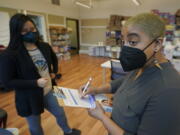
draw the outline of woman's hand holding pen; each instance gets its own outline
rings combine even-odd
[[[89,80],[84,86],[80,87],[79,92],[81,98],[85,97],[87,95],[95,95],[100,93],[101,91],[101,89],[100,89],[96,87],[97,88],[90,86],[90,85],[92,78],[89,79]],[[89,115],[97,119],[101,120],[105,117],[106,117],[104,110],[101,105],[97,102],[96,103],[96,107],[94,108],[88,109],[88,111]],[[106,88],[109,90],[109,87]]]
[[[88,81],[84,86],[80,87],[79,93],[81,98],[82,98],[87,95],[90,94],[90,95],[94,95],[95,93],[94,92],[94,88],[90,87],[92,81],[92,77],[90,77]]]
[[[90,94],[91,95],[95,95],[97,91],[97,88],[91,86],[87,88],[88,89],[84,92],[83,93],[85,86],[81,86],[79,90],[79,93],[81,98],[85,97],[85,96]]]
[[[88,109],[88,113],[90,116],[100,120],[104,117],[105,113],[101,105],[97,102],[96,103],[96,108],[92,109]],[[80,95],[81,98],[85,97],[87,95],[96,95],[97,94],[98,88],[92,87],[93,86],[88,87],[86,91],[84,92],[83,93],[85,86],[82,86],[79,91]]]

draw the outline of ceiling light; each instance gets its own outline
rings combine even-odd
[[[86,8],[91,8],[91,6],[78,2],[76,2],[76,4]]]
[[[142,4],[137,0],[131,0],[138,6],[140,6]]]

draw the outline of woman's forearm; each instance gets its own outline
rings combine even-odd
[[[124,134],[124,130],[121,128],[115,123],[107,116],[104,114],[101,120],[105,128],[107,129],[110,134],[111,135],[123,135]]]
[[[111,93],[111,85],[109,84],[106,85],[98,88],[97,87],[96,94],[102,94],[102,93],[106,94]]]

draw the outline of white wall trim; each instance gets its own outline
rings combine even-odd
[[[23,10],[22,11],[22,12],[25,11],[27,12],[27,15],[31,15],[44,17],[44,15],[42,15],[46,13],[44,13],[42,14],[34,12],[35,11]]]
[[[99,46],[97,45],[99,44],[91,44],[85,43],[81,43],[80,46],[85,47]]]
[[[89,50],[80,50],[79,53],[82,54],[89,54]]]
[[[48,26],[57,26],[66,27],[66,25],[60,24],[48,24]]]
[[[96,19],[109,19],[109,17],[96,17],[92,16],[88,17],[81,17],[80,15],[80,19],[83,20]]]
[[[106,29],[108,27],[106,26],[81,26],[81,28],[92,28],[96,29],[97,28],[101,28]]]

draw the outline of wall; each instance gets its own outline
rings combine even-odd
[[[64,16],[74,18],[79,18],[79,11],[78,7],[73,4],[72,1],[73,0],[61,0],[61,6],[52,5],[51,2],[51,0],[0,0],[0,6],[3,7],[11,8],[16,9],[24,9],[37,12],[41,12],[51,14],[60,16]]]
[[[0,0],[0,11],[8,12],[10,16],[18,12],[23,12],[23,10],[27,10],[27,12],[28,14],[39,15],[43,16],[45,20],[46,29],[45,32],[47,34],[47,38],[49,42],[50,41],[49,36],[49,25],[61,25],[65,26],[66,24],[66,17],[77,19],[79,19],[79,8],[73,4],[72,0],[59,0],[61,1],[61,5],[59,6],[51,4],[51,0]]]
[[[5,12],[6,12],[10,15],[8,16],[11,16],[18,12],[16,9],[7,8],[1,7],[0,6],[0,11]]]
[[[77,33],[77,26],[76,21],[72,20],[68,20],[67,23],[67,27],[71,28],[73,30],[69,36],[70,36],[71,43],[71,47],[78,48],[78,44]]]
[[[93,7],[92,9],[80,8],[80,18],[110,18],[108,17],[112,14],[116,14],[128,16],[132,16],[143,12],[148,12],[153,9],[158,9],[164,12],[168,12],[175,13],[180,7],[180,0],[139,0],[142,4],[141,6],[137,6],[131,1],[133,0],[96,0],[93,5]]]
[[[84,44],[98,44],[98,42],[103,41],[105,41],[105,36],[106,28],[108,24],[108,19],[81,19],[81,43]]]
[[[49,25],[58,25],[65,26],[66,24],[66,17],[67,17],[71,16],[71,12],[73,13],[75,12],[73,8],[72,9],[72,10],[69,9],[68,13],[66,13],[66,15],[69,15],[67,16],[62,16],[65,15],[65,14],[61,13],[63,15],[56,15],[57,13],[56,11],[56,14],[50,14],[47,12],[48,10],[43,12],[43,10],[41,13],[40,8],[36,11],[37,10],[32,10],[35,8],[25,8],[27,4],[24,4],[24,2],[20,2],[20,0],[16,0],[16,4],[15,5],[14,1],[9,2],[8,0],[7,0],[4,5],[6,7],[1,7],[0,8],[0,12],[6,12],[8,13],[10,17],[16,13],[23,13],[23,10],[26,9],[28,15],[29,14],[34,15],[43,16],[45,21],[44,24],[45,22],[45,26],[44,33],[46,34],[45,41],[50,41],[49,30]],[[62,0],[63,7],[69,8],[68,7],[67,3],[63,3],[63,1]],[[30,7],[35,5],[32,4],[38,4],[38,3],[33,2],[35,3],[31,3],[31,5]],[[74,16],[71,17],[78,18],[79,15],[78,14]],[[3,5],[3,0],[1,0],[0,3],[1,6]],[[77,7],[75,7],[76,9],[76,13],[78,13]],[[13,8],[8,8],[10,7],[12,6],[10,5],[14,5]],[[9,4],[7,8],[6,5],[6,4]],[[23,7],[22,9],[21,7],[21,3]],[[52,6],[54,6],[50,4],[50,3],[48,4]],[[16,5],[18,2],[18,6]],[[52,7],[51,7],[52,9],[54,8]],[[39,7],[41,7],[40,5]],[[55,7],[57,7],[56,5]],[[8,23],[7,25],[9,25]],[[64,5],[65,4],[67,5]]]
[[[10,37],[9,29],[9,25],[7,24],[9,24],[9,20],[10,18],[8,13],[6,12],[0,12],[0,19],[1,17],[0,26],[0,45],[8,46]]]
[[[101,20],[101,21],[109,19],[110,15],[115,14],[126,16],[133,16],[139,13],[145,12],[149,12],[153,9],[158,9],[163,12],[168,12],[175,13],[180,7],[180,0],[139,0],[142,4],[141,6],[137,6],[131,1],[133,0],[97,0],[93,2],[93,8],[91,9],[84,8],[80,8],[81,28],[81,49],[83,50],[87,50],[89,46],[96,45],[97,43],[98,42],[105,41],[105,36],[106,28],[108,24],[108,22],[104,21],[104,24],[99,25],[99,21],[96,20]],[[96,27],[96,28],[93,26],[102,26],[100,27]]]
[[[65,17],[64,16],[60,16],[49,14],[48,15],[48,22],[50,25],[57,24],[65,25]]]
[[[81,25],[80,29],[81,35],[81,39],[80,48],[82,53],[85,52],[87,52],[89,46],[96,45],[99,43],[97,42],[104,42],[106,39],[105,35],[107,30],[107,28],[106,30],[109,20],[105,18],[106,19],[99,18],[101,19],[97,18],[98,19],[93,18],[95,19],[81,19]]]
[[[47,20],[48,24],[52,24],[65,25],[65,21],[66,17],[71,18],[76,18],[81,20],[80,25],[81,23],[80,28],[81,48],[86,48],[87,50],[87,46],[97,44],[100,40],[100,42],[105,40],[105,33],[108,19],[111,14],[116,14],[128,16],[132,16],[142,12],[148,12],[153,9],[158,9],[161,11],[175,13],[177,9],[178,9],[180,4],[180,0],[145,0],[140,0],[142,4],[142,5],[138,7],[134,5],[134,3],[130,0],[94,0],[93,8],[91,9],[83,8],[79,8],[79,6],[75,6],[75,4],[73,4],[72,0],[61,0],[61,6],[56,6],[51,4],[50,0],[0,0],[0,6],[4,7],[8,7],[8,9],[2,8],[0,8],[0,12],[2,10],[6,10],[11,15],[21,9],[25,9],[39,13],[43,13],[46,17],[46,22]],[[9,9],[12,8],[14,9]],[[18,10],[13,10],[16,9]]]

